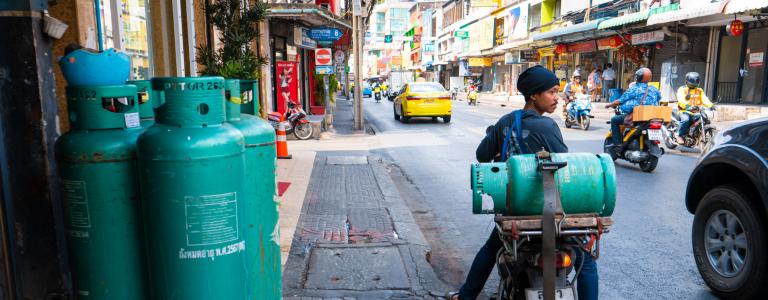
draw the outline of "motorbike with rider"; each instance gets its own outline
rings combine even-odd
[[[668,124],[665,143],[668,148],[674,149],[679,145],[686,147],[706,146],[713,138],[717,129],[711,124],[713,117],[714,105],[706,95],[703,89],[699,87],[700,83],[700,74],[697,72],[690,72],[685,75],[685,85],[680,87],[676,93],[678,106],[678,112],[674,121]]]
[[[585,95],[585,90],[583,85],[581,82],[581,76],[579,72],[575,72],[572,77],[571,81],[567,84],[564,89],[565,99],[565,103],[563,106],[563,118],[565,121],[568,117],[568,111],[574,100]]]
[[[611,126],[611,130],[605,138],[604,149],[614,160],[623,159],[639,165],[642,171],[651,172],[656,168],[659,158],[664,154],[663,149],[658,146],[663,139],[662,128],[665,119],[633,120],[633,110],[639,106],[658,106],[661,96],[660,91],[655,87],[648,84],[651,78],[651,70],[647,68],[640,68],[635,73],[635,83],[617,100],[608,104],[605,108],[614,108],[616,115],[608,122]]]

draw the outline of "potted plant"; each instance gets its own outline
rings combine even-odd
[[[241,84],[242,112],[252,114],[258,113],[263,116],[263,112],[258,103],[258,81],[261,66],[268,63],[267,59],[256,54],[253,45],[254,41],[260,37],[258,23],[266,18],[268,5],[261,1],[254,1],[247,7],[242,7],[242,0],[219,0],[205,5],[206,18],[215,28],[221,32],[219,41],[223,47],[216,49],[204,44],[197,46],[197,52],[196,61],[201,67],[199,71],[200,75],[214,76],[221,76],[228,79],[240,79]]]
[[[323,84],[323,75],[314,75],[314,83],[315,81],[313,92],[314,101],[310,104],[310,110],[311,114],[316,115],[320,115],[325,113],[325,96]],[[338,91],[338,86],[339,84],[334,73],[329,76],[329,98],[332,104],[335,104],[336,95]]]

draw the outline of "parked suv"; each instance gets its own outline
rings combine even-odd
[[[707,152],[703,154],[689,179],[686,194],[686,205],[689,212],[695,213],[692,234],[693,254],[700,273],[706,283],[716,295],[729,299],[754,299],[764,296],[768,290],[768,261],[765,257],[768,252],[768,162],[768,119],[759,119],[740,124],[718,134]]]

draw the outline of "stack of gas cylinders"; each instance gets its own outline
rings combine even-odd
[[[57,140],[56,151],[65,208],[65,225],[75,293],[78,299],[281,299],[281,267],[275,173],[275,130],[261,118],[241,112],[240,82],[219,77],[169,77],[140,81],[127,81],[129,65],[127,55],[113,51],[97,52],[78,50],[69,53],[59,61],[69,85],[66,91],[71,130]],[[104,70],[112,70],[123,75],[105,81]],[[246,111],[259,111],[251,106]]]

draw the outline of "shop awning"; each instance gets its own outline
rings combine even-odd
[[[676,10],[652,15],[648,18],[647,25],[651,25],[674,22],[679,21],[708,16],[721,13],[725,2],[718,2],[714,3],[700,3],[695,6],[683,8]]]
[[[748,10],[759,9],[763,8],[768,7],[768,0],[730,0],[725,6],[723,13],[726,14],[735,14],[743,12]]]
[[[346,20],[324,8],[320,8],[316,5],[312,4],[269,4],[269,9],[267,13],[267,18],[286,19],[305,23],[310,26],[327,26],[341,28],[352,29],[351,24]]]
[[[600,23],[606,20],[608,18],[602,18],[590,21],[576,24],[562,28],[560,28],[541,33],[535,34],[531,38],[535,41],[549,39],[561,36],[589,31],[597,29]]]
[[[608,29],[618,27],[629,24],[637,23],[645,21],[651,17],[658,14],[662,14],[671,11],[677,11],[679,7],[679,4],[670,4],[648,10],[637,12],[614,18],[609,19],[599,24],[598,29]]]

